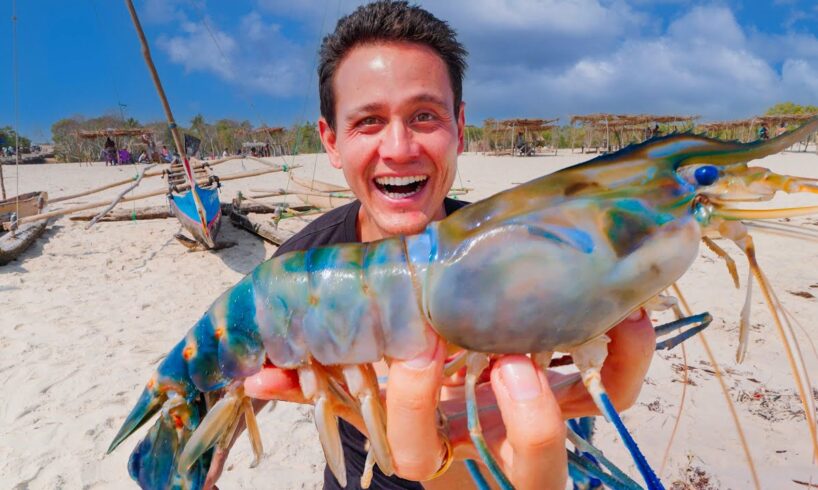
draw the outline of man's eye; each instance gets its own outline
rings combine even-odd
[[[360,120],[358,124],[361,126],[369,126],[373,125],[378,124],[379,120],[375,117],[371,116],[370,117],[366,117]]]
[[[419,113],[416,117],[417,122],[426,122],[433,121],[435,118],[434,114],[427,112],[421,112],[423,113]]]

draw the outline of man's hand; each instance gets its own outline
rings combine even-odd
[[[528,357],[521,355],[507,355],[494,362],[490,371],[490,382],[480,385],[477,390],[481,422],[486,440],[506,473],[517,488],[563,488],[567,475],[564,419],[599,413],[581,382],[552,391],[547,379],[559,379],[561,375],[550,372],[547,377],[537,369]],[[449,436],[458,459],[479,459],[470,439],[466,424],[464,395],[459,388],[446,388],[447,398],[440,402],[445,347],[437,336],[432,334],[431,348],[413,360],[392,362],[386,391],[387,433],[398,475],[406,479],[423,480],[434,474],[440,466],[444,448],[437,426],[437,406],[441,407],[449,421]],[[602,370],[603,381],[617,410],[623,410],[635,402],[655,349],[655,334],[648,316],[641,310],[609,331],[609,353]],[[267,368],[245,381],[245,392],[250,397],[267,400],[273,399],[305,403],[295,372],[274,368]],[[226,457],[225,453],[216,456],[207,481],[214,482]],[[338,407],[345,419],[364,431],[360,416]]]

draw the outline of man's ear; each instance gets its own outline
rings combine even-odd
[[[457,121],[458,131],[458,148],[457,153],[461,155],[464,150],[465,144],[465,109],[466,103],[462,100],[458,111]]]
[[[328,154],[329,160],[332,166],[338,169],[342,168],[340,157],[336,145],[337,141],[335,132],[324,117],[320,117],[318,123],[318,129],[321,140],[325,150]]]

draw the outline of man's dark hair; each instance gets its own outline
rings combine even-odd
[[[321,114],[333,130],[336,126],[335,101],[333,86],[333,78],[338,66],[347,53],[357,46],[379,42],[404,42],[425,45],[435,51],[446,64],[454,97],[454,108],[456,113],[462,101],[462,83],[465,70],[467,51],[456,38],[456,33],[448,24],[416,5],[410,5],[405,1],[379,0],[362,6],[338,21],[335,31],[324,38],[320,50],[320,59],[318,70],[320,105]]]

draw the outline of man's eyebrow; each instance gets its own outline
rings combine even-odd
[[[377,112],[385,106],[380,103],[370,103],[358,107],[352,110],[349,114],[347,118],[350,119],[354,118],[363,113]]]
[[[413,103],[424,102],[432,103],[444,107],[448,106],[449,104],[441,98],[431,94],[420,94],[413,97],[409,101]]]
[[[443,107],[448,107],[449,103],[437,96],[428,93],[426,94],[419,94],[410,98],[407,103],[431,103]],[[347,119],[353,119],[363,113],[367,113],[376,112],[384,108],[384,104],[376,102],[362,105],[352,110],[347,117]]]

